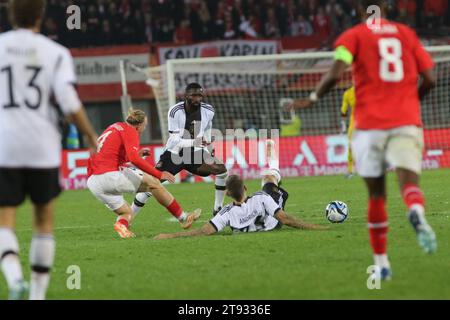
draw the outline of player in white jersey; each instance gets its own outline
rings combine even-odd
[[[278,160],[272,157],[269,161],[270,168],[261,172],[262,176],[262,191],[257,192],[250,196],[247,196],[247,190],[242,179],[236,175],[232,175],[227,179],[226,186],[226,192],[234,201],[226,206],[206,224],[201,228],[187,232],[183,232],[168,234],[160,234],[153,238],[158,240],[181,237],[207,235],[211,235],[222,230],[228,226],[235,232],[246,232],[269,231],[277,229],[284,225],[300,229],[312,229],[323,230],[329,228],[318,225],[307,224],[295,217],[284,213],[284,207],[288,197],[288,193],[279,186],[281,178],[278,167]],[[269,157],[273,156],[273,145],[269,139]]]
[[[193,174],[204,177],[211,175],[215,175],[215,199],[213,215],[217,214],[222,208],[225,195],[225,184],[227,176],[227,170],[224,164],[214,156],[213,152],[208,151],[208,147],[211,143],[211,137],[212,121],[214,117],[214,107],[203,102],[203,88],[197,83],[189,83],[185,90],[185,100],[175,105],[169,110],[168,117],[168,129],[170,135],[165,147],[165,150],[156,166],[157,170],[170,172],[171,174],[175,175],[184,169]],[[133,212],[136,215],[145,204],[147,200],[151,197],[151,193],[138,193],[132,206]]]
[[[76,79],[71,55],[67,49],[39,34],[40,26],[45,11],[45,0],[9,0],[9,14],[14,30],[0,35],[0,265],[8,285],[10,299],[24,299],[29,286],[23,278],[19,257],[19,245],[14,231],[16,208],[29,196],[34,206],[33,233],[29,255],[31,267],[30,299],[44,299],[49,281],[49,273],[54,261],[55,242],[53,236],[53,215],[54,201],[61,191],[59,180],[59,170],[61,158],[61,135],[58,129],[58,111],[51,98],[54,97],[63,115],[69,116],[87,138],[90,147],[95,150],[97,137],[93,130],[75,90],[74,85]]]

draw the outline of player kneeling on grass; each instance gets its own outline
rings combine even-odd
[[[133,214],[130,206],[123,198],[123,193],[151,192],[160,204],[167,208],[169,212],[179,220],[183,228],[188,229],[199,217],[201,212],[199,208],[192,213],[185,213],[174,198],[159,181],[163,179],[173,183],[175,179],[173,175],[167,172],[158,171],[142,158],[142,149],[139,153],[139,136],[145,129],[147,125],[147,118],[144,112],[140,110],[131,110],[125,122],[115,123],[108,127],[98,139],[97,153],[91,156],[89,163],[87,186],[97,199],[104,203],[107,207],[118,215],[114,228],[123,239],[135,236],[128,228],[130,223],[133,218]]]
[[[220,231],[229,225],[234,232],[245,232],[268,231],[279,229],[283,224],[294,228],[303,229],[314,229],[323,230],[329,228],[323,226],[308,224],[284,212],[284,207],[288,197],[288,193],[279,186],[281,178],[278,168],[271,166],[269,169],[262,171],[262,191],[256,192],[251,197],[247,196],[247,189],[242,179],[236,175],[230,175],[226,182],[226,194],[234,200],[233,203],[227,205],[207,223],[202,228],[186,232],[182,232],[169,234],[159,234],[154,239],[159,240],[180,237],[206,235],[210,235]]]

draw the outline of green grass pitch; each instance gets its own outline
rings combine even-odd
[[[427,201],[427,216],[438,237],[438,253],[429,257],[418,248],[414,232],[405,217],[405,209],[399,194],[395,177],[390,173],[388,181],[390,229],[388,241],[390,258],[394,274],[393,281],[381,284],[381,290],[368,290],[366,269],[373,263],[366,225],[366,191],[361,178],[347,180],[340,176],[285,179],[284,186],[290,193],[286,211],[313,223],[328,225],[332,228],[326,231],[302,231],[285,227],[279,231],[233,235],[229,231],[213,236],[156,241],[151,238],[158,233],[181,231],[178,223],[169,220],[170,215],[152,199],[131,226],[138,238],[126,240],[120,239],[112,228],[115,217],[87,191],[67,191],[58,199],[56,221],[57,254],[48,295],[48,299],[450,299],[450,170],[426,171],[421,182]],[[202,226],[211,216],[214,194],[213,184],[182,184],[168,187],[185,209],[203,208],[203,216],[193,227]],[[17,229],[25,275],[29,277],[28,256],[31,220],[30,207],[28,203],[19,210]],[[349,205],[349,218],[343,224],[331,224],[325,219],[324,208],[330,200],[343,200]],[[67,268],[72,265],[79,266],[81,271],[81,290],[69,290],[66,284],[68,277]],[[0,299],[7,298],[6,282],[0,276]],[[251,193],[259,189],[259,180],[246,183]]]

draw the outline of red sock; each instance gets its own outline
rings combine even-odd
[[[371,244],[374,254],[386,254],[387,243],[388,223],[387,213],[385,209],[385,198],[369,198],[368,219],[368,223],[370,239]]]
[[[424,207],[425,205],[425,200],[423,194],[421,190],[418,185],[412,184],[405,184],[402,190],[402,196],[404,201],[408,208],[411,208],[414,204],[418,204]]]
[[[182,215],[183,211],[181,207],[175,199],[166,207],[169,212],[175,217],[178,218]]]
[[[123,225],[128,229],[129,225],[129,224],[128,220],[121,218],[123,219],[120,219],[117,221]]]

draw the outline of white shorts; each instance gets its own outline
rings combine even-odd
[[[423,130],[415,126],[405,126],[387,130],[354,130],[352,141],[352,151],[355,162],[357,172],[360,176],[368,178],[374,178],[382,176],[389,165],[395,168],[400,168],[409,170],[419,174],[421,173],[423,145],[424,146]]]
[[[109,209],[113,211],[118,209],[126,203],[123,196],[124,193],[136,193],[140,186],[144,175],[142,171],[134,167],[123,167],[118,171],[108,172],[103,174],[90,176],[87,182],[87,186],[97,199],[106,205]]]

